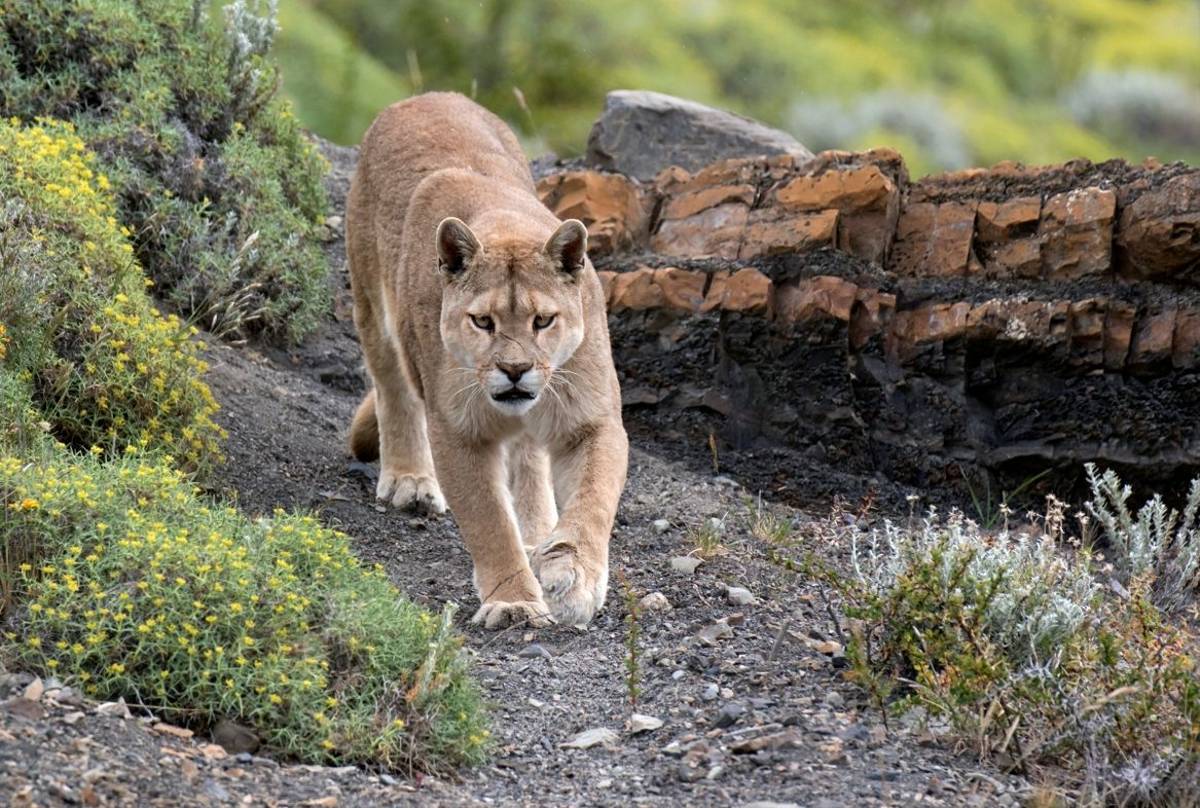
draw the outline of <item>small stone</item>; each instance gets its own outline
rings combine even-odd
[[[770,801],[754,801],[741,804],[738,808],[800,808],[799,803],[789,802],[786,803]]]
[[[517,653],[519,657],[534,659],[540,658],[545,659],[552,659],[551,653],[543,646],[537,643],[532,643]]]
[[[382,784],[386,786],[394,786],[398,785],[399,781],[391,775],[385,773],[379,775],[379,779]]]
[[[678,681],[682,679],[687,673],[682,669],[678,669],[672,672],[672,680]]]
[[[45,691],[45,686],[41,678],[36,678],[26,686],[23,693],[24,698],[36,702],[40,700]]]
[[[571,739],[560,744],[561,748],[588,749],[598,745],[614,746],[619,739],[618,734],[609,728],[596,728],[579,733]]]
[[[190,739],[194,734],[192,730],[180,727],[163,722],[158,722],[151,727],[153,731],[166,735],[169,735],[183,739]]]
[[[107,702],[97,705],[94,711],[97,715],[130,719],[132,716],[123,698],[119,698],[116,702]]]
[[[721,698],[725,700],[731,700],[734,696],[734,691],[730,688],[721,688],[719,694]]]
[[[752,605],[757,602],[755,597],[748,589],[741,587],[726,587],[726,598],[731,605],[738,606],[743,606]]]
[[[715,701],[718,697],[720,692],[718,686],[714,683],[709,683],[706,687],[701,696],[701,699],[708,702]]]
[[[212,731],[213,740],[221,746],[227,753],[235,755],[241,752],[255,753],[259,747],[260,741],[255,732],[251,729],[228,719],[220,719]]]
[[[330,796],[312,799],[299,803],[299,805],[311,808],[335,808],[338,804],[338,797],[335,795],[328,795]]]
[[[659,591],[653,591],[642,597],[639,601],[639,608],[644,611],[668,611],[672,609],[672,605],[663,593]]]
[[[665,533],[670,529],[671,525],[670,521],[666,519],[657,519],[651,524],[657,533],[661,534]]]
[[[234,758],[238,763],[247,764],[252,763],[253,756],[248,752],[242,752],[235,755]]]
[[[82,711],[73,711],[62,716],[61,721],[66,724],[73,725],[86,716]]]
[[[230,799],[230,793],[219,783],[212,780],[206,780],[204,784],[203,789],[206,795],[213,800],[220,803],[227,803]]]
[[[631,715],[629,726],[629,733],[635,734],[652,731],[662,727],[664,722],[660,718],[641,714],[635,713]]]
[[[844,698],[838,691],[831,691],[826,694],[824,701],[827,705],[835,709],[839,709],[843,707],[845,702]]]
[[[847,757],[844,748],[844,743],[841,738],[834,737],[818,745],[818,749],[824,762],[828,764],[835,765],[841,764],[847,762]]]
[[[199,748],[200,754],[205,758],[211,760],[220,760],[225,759],[228,755],[224,748],[218,744],[213,743],[204,745]]]
[[[710,646],[716,645],[719,640],[732,637],[734,633],[732,628],[725,619],[720,619],[701,629],[697,635],[702,644]]]
[[[818,653],[828,656],[832,656],[844,654],[844,648],[840,643],[830,640],[809,640],[806,644],[810,648]]]
[[[704,561],[700,558],[689,556],[678,556],[670,558],[670,565],[672,570],[677,573],[687,575],[693,575],[695,571]]]
[[[10,715],[27,720],[38,720],[45,717],[45,709],[36,701],[20,696],[11,698],[0,704],[0,708]]]
[[[741,704],[737,702],[729,702],[722,706],[713,725],[718,728],[726,728],[738,722],[746,714],[746,708]]]
[[[252,764],[269,768],[279,768],[280,764],[273,759],[256,755],[252,755],[250,761]]]

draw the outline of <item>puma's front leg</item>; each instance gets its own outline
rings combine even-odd
[[[571,625],[587,624],[606,600],[608,573],[608,549],[613,521],[627,472],[628,442],[619,418],[612,418],[590,426],[568,443],[558,447],[553,460],[555,489],[563,509],[555,530],[532,552],[530,560],[555,620]]]
[[[520,624],[542,626],[552,622],[551,613],[543,599],[541,586],[531,571],[510,502],[501,447],[497,443],[480,444],[464,441],[449,428],[430,418],[430,440],[438,479],[473,561],[475,585],[482,604],[472,620],[491,629]]]

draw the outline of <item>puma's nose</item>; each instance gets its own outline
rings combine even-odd
[[[519,363],[497,362],[497,368],[506,375],[509,380],[514,384],[518,383],[523,375],[532,368],[532,363],[528,362]]]

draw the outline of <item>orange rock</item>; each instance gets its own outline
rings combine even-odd
[[[839,215],[836,210],[826,210],[821,212],[793,214],[777,220],[766,218],[777,211],[754,211],[739,248],[737,258],[744,259],[784,252],[805,251],[834,245]]]
[[[848,335],[852,349],[860,349],[873,337],[883,332],[895,309],[895,296],[889,293],[880,292],[876,290],[860,288],[857,293],[855,303],[851,308]]]
[[[598,255],[629,248],[644,243],[648,226],[648,213],[641,188],[635,181],[618,174],[607,174],[589,170],[569,172],[551,175],[539,181],[537,188],[540,199],[560,218],[577,218],[588,227],[590,253]]]
[[[975,217],[974,203],[956,202],[935,203],[921,202],[908,205],[900,212],[890,265],[898,274],[912,276],[949,276],[966,274],[971,249]]]
[[[663,219],[684,219],[700,212],[719,205],[733,202],[740,203],[748,207],[753,204],[756,194],[755,188],[751,185],[741,184],[710,187],[675,195],[665,204],[662,215]]]
[[[1044,276],[1053,279],[1069,280],[1108,272],[1111,267],[1112,243],[1116,196],[1113,191],[1094,187],[1088,187],[1054,195],[1045,202],[1039,232]]]
[[[662,221],[651,240],[651,249],[663,255],[683,257],[716,257],[736,259],[749,216],[749,210],[746,205],[738,203],[726,203],[708,209],[684,219]]]
[[[1166,309],[1139,318],[1135,324],[1127,363],[1128,367],[1141,368],[1171,359],[1176,327],[1177,313],[1175,309]]]
[[[976,224],[978,237],[982,242],[989,243],[1000,242],[1036,233],[1041,214],[1041,197],[1020,197],[999,202],[982,201],[978,204]]]
[[[1172,355],[1172,364],[1178,368],[1190,368],[1200,364],[1200,310],[1194,309],[1187,309],[1178,311],[1173,338]]]
[[[848,322],[855,302],[861,289],[856,285],[836,276],[817,276],[776,287],[773,306],[777,319],[787,323],[802,322],[818,315],[826,316]]]
[[[773,287],[771,280],[756,268],[742,268],[730,273],[718,273],[713,276],[701,310],[708,311],[716,309],[761,314],[766,314],[770,309]]]
[[[896,192],[896,184],[875,165],[868,164],[848,168],[844,170],[828,170],[821,174],[800,176],[782,183],[774,192],[774,197],[780,205],[787,209],[806,211],[834,209],[844,212],[886,209],[890,196]]]
[[[1115,370],[1124,368],[1129,355],[1132,338],[1134,321],[1137,311],[1135,306],[1117,301],[1110,301],[1106,311],[1104,331],[1104,367]]]
[[[661,291],[662,305],[689,312],[698,312],[705,301],[705,287],[707,278],[705,273],[674,268],[660,268],[653,271],[653,281]]]
[[[1011,277],[1034,278],[1040,277],[1042,265],[1040,241],[1034,237],[1003,242],[993,248],[984,247],[980,250],[984,256],[984,271],[988,277]]]
[[[1147,191],[1122,210],[1117,238],[1122,254],[1121,267],[1123,274],[1139,278],[1167,278],[1200,265],[1200,170],[1169,179],[1161,187]]]
[[[1100,366],[1104,363],[1106,306],[1107,301],[1099,298],[1089,298],[1071,303],[1069,311],[1070,351],[1073,360],[1087,366]]]
[[[664,298],[662,289],[654,281],[654,269],[642,267],[629,272],[617,273],[611,283],[610,310],[616,314],[624,310],[643,310],[662,306]]]

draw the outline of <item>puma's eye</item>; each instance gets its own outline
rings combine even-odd
[[[556,315],[552,314],[548,315],[536,315],[533,321],[533,326],[535,330],[543,330],[551,326],[556,319]]]
[[[470,318],[474,326],[484,331],[491,332],[494,330],[494,323],[491,317],[486,315],[482,315],[478,316],[474,315],[470,315]]]

